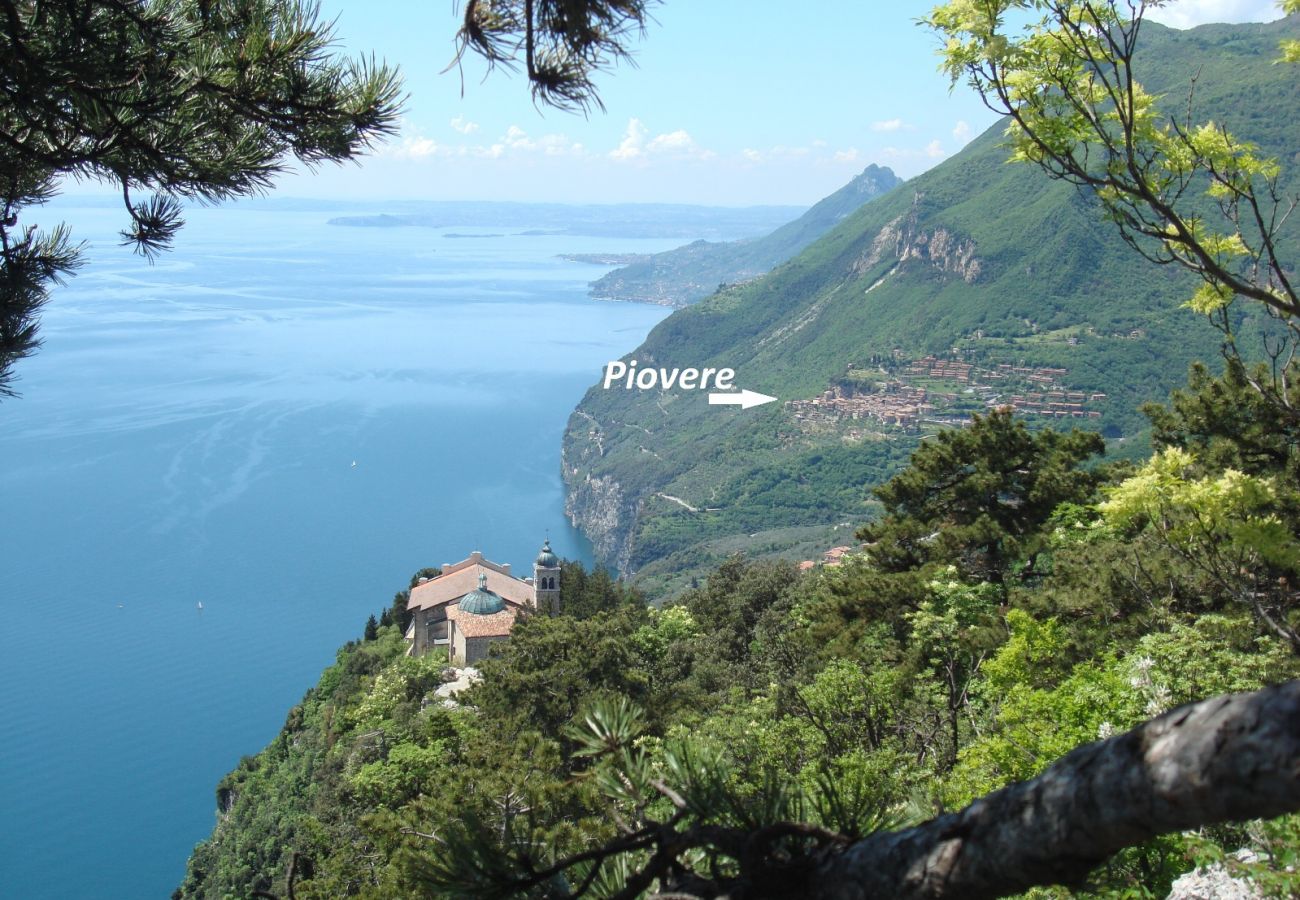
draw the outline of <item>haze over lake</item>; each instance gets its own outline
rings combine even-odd
[[[40,354],[19,364],[21,399],[0,402],[0,502],[7,524],[0,576],[6,739],[0,746],[0,858],[5,897],[166,897],[181,879],[189,850],[213,828],[217,780],[274,737],[286,714],[346,641],[359,637],[367,616],[386,607],[414,570],[483,551],[491,558],[526,569],[546,533],[560,554],[590,562],[588,551],[563,518],[558,449],[567,415],[605,363],[635,347],[667,309],[590,301],[585,284],[608,269],[558,259],[558,253],[658,252],[682,240],[524,234],[509,227],[353,228],[325,225],[335,211],[240,207],[192,210],[175,249],[152,266],[116,245],[122,209],[64,205],[35,217],[46,228],[66,218],[87,247],[88,265],[46,308]]]

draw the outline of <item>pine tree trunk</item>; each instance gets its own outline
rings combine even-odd
[[[1183,706],[1117,737],[1077,749],[1035,779],[998,790],[962,810],[903,831],[874,835],[822,860],[810,876],[804,896],[840,900],[870,898],[979,900],[1017,893],[1035,885],[1078,883],[1086,873],[1116,852],[1159,835],[1220,822],[1273,817],[1300,809],[1300,680],[1251,693],[1226,695]]]

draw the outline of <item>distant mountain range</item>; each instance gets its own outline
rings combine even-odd
[[[801,251],[867,202],[903,183],[891,170],[872,164],[842,188],[820,201],[797,219],[760,238],[721,243],[700,241],[629,263],[592,283],[591,294],[598,299],[647,302],[676,307],[689,305],[713,293],[723,286],[748,281],[764,274]]]
[[[737,370],[736,385],[779,397],[781,402],[746,411],[709,405],[697,392],[591,389],[571,417],[563,443],[569,515],[593,540],[598,556],[657,594],[681,586],[681,579],[729,552],[800,553],[842,542],[871,511],[867,490],[901,465],[922,435],[997,404],[1014,404],[1029,421],[1102,429],[1114,453],[1139,452],[1145,421],[1137,408],[1183,382],[1189,361],[1217,357],[1220,335],[1181,305],[1195,286],[1185,271],[1148,264],[1123,243],[1091,198],[1025,164],[1009,164],[998,124],[949,161],[862,206],[769,275],[723,289],[669,317],[628,358],[653,366],[724,366]],[[1195,118],[1219,121],[1282,161],[1286,185],[1294,193],[1300,146],[1300,88],[1292,68],[1273,64],[1283,37],[1300,37],[1300,16],[1264,25],[1213,25],[1180,32],[1146,23],[1137,70],[1144,85],[1181,110],[1195,79]],[[1257,309],[1242,306],[1241,334],[1259,334],[1269,326]],[[1292,217],[1284,239],[1294,259],[1300,218]]]
[[[395,204],[391,213],[340,216],[328,220],[328,225],[379,228],[414,227],[442,228],[471,226],[522,229],[539,235],[564,234],[611,237],[730,240],[765,235],[804,211],[800,206],[711,207],[673,204],[600,204],[578,205],[531,203],[450,201]]]

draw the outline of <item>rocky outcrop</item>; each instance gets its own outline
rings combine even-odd
[[[1200,868],[1184,875],[1173,882],[1170,892],[1166,900],[1261,900],[1265,896],[1249,881],[1234,878],[1220,865],[1216,864],[1207,868]]]
[[[922,262],[959,277],[969,284],[979,280],[983,265],[976,255],[976,246],[973,240],[962,237],[942,226],[926,229],[919,224],[918,204],[924,195],[917,194],[911,209],[887,223],[876,235],[870,248],[851,266],[854,275],[864,275],[876,267],[882,260],[890,259],[901,265],[913,260]]]
[[[571,523],[582,531],[592,543],[597,560],[625,574],[632,554],[632,538],[641,507],[641,498],[634,496],[612,476],[593,474],[605,452],[605,434],[601,422],[579,408],[571,417],[563,442],[561,456],[562,473],[566,491],[565,512]]]
[[[566,494],[565,511],[571,523],[582,531],[592,543],[597,559],[625,575],[632,553],[632,537],[642,504],[638,498],[629,497],[619,483],[611,476],[596,476],[577,468],[566,468]]]

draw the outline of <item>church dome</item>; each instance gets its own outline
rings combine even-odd
[[[543,568],[559,568],[559,559],[552,551],[549,542],[547,538],[541,551],[535,561],[535,566]]]
[[[478,615],[490,615],[502,611],[505,607],[504,600],[497,594],[486,588],[487,573],[480,573],[478,588],[461,599],[458,606],[461,611]]]

